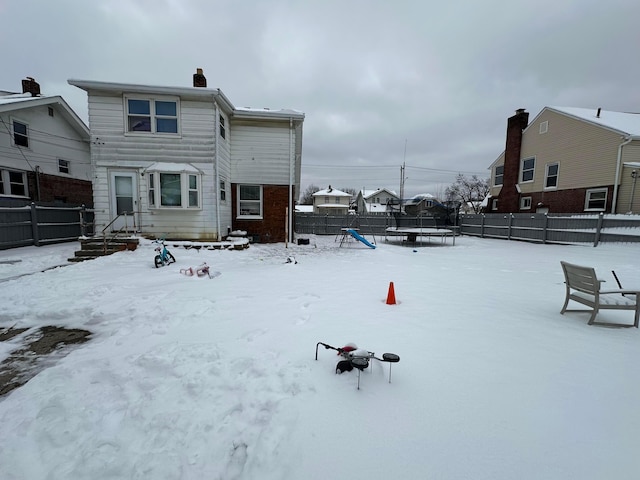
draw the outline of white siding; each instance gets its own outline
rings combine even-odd
[[[97,224],[106,225],[114,218],[115,212],[111,212],[109,178],[112,171],[135,171],[137,176],[139,226],[145,234],[162,235],[172,238],[218,240],[216,205],[218,192],[214,166],[217,121],[212,103],[180,100],[180,136],[125,134],[125,119],[124,100],[122,95],[108,95],[100,93],[89,94],[89,121],[93,141],[92,160],[96,169],[96,179],[94,183],[94,198]],[[189,163],[201,171],[201,210],[181,209],[148,209],[148,175],[142,175],[144,169],[156,162],[177,163]],[[226,175],[228,184],[228,209],[230,213],[230,176],[228,172],[228,147],[223,146],[229,141],[227,128],[227,140],[220,143],[218,152],[224,159],[220,166],[220,174]],[[231,217],[221,206],[221,216]],[[221,224],[222,232],[226,231],[226,225]]]
[[[91,171],[89,145],[67,121],[57,109],[56,105],[50,105],[54,110],[54,117],[49,116],[48,105],[40,106],[1,114],[0,117],[4,123],[0,122],[0,165],[9,168],[25,171],[34,171],[36,166],[45,174],[91,181]],[[29,148],[18,148],[12,145],[12,119],[28,124]],[[70,161],[70,174],[60,173],[58,169],[58,159]]]
[[[231,150],[232,161],[232,175],[234,183],[246,183],[280,185],[288,185],[290,181],[290,170],[293,153],[293,144],[288,122],[251,124],[243,122],[233,124],[233,138]]]

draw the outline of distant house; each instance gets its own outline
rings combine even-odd
[[[433,194],[424,193],[413,196],[404,203],[404,210],[407,215],[414,216],[428,215],[432,212],[434,207],[438,206],[440,203]]]
[[[356,208],[358,213],[363,214],[375,214],[388,215],[399,211],[399,197],[394,191],[384,188],[373,190],[366,190],[364,189],[359,191],[356,200]]]
[[[508,119],[505,149],[491,165],[491,188],[486,208],[487,212],[618,213],[640,213],[640,195],[636,185],[640,164],[640,114],[608,111],[598,109],[546,107],[528,124],[529,113],[522,109],[517,110],[515,115]]]
[[[9,206],[22,205],[33,202],[44,205],[56,205],[93,206],[89,139],[89,131],[86,125],[60,96],[45,96],[40,93],[40,85],[31,77],[22,80],[22,92],[0,91],[0,205]]]
[[[321,190],[313,194],[313,214],[332,215],[348,215],[351,196],[351,194],[335,189],[334,189],[329,185],[327,189]]]
[[[231,231],[246,231],[249,236],[262,242],[284,242],[287,230],[290,238],[293,231],[294,200],[299,194],[302,141],[303,112],[291,110],[236,108],[220,89],[207,88],[207,80],[199,68],[193,76],[193,87],[173,87],[72,80],[67,82],[88,92],[91,158],[94,171],[94,195],[97,225],[110,225],[113,232],[134,221],[136,229],[144,235],[159,236],[175,239],[220,240]]]

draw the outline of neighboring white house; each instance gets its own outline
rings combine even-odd
[[[335,189],[334,189],[329,185],[327,189],[321,190],[313,194],[313,214],[332,215],[344,215],[348,214],[350,204],[351,194]]]
[[[356,200],[356,207],[359,214],[391,214],[399,211],[399,196],[392,190],[381,188],[382,189],[370,190],[363,189],[359,191]]]
[[[171,87],[74,80],[68,82],[88,93],[92,164],[94,168],[94,195],[97,225],[112,225],[112,231],[134,221],[136,230],[148,236],[165,236],[173,239],[220,240],[232,230],[242,230],[258,241],[269,242],[284,241],[287,231],[291,240],[295,197],[299,196],[303,113],[291,110],[236,108],[219,89],[207,89],[204,74],[200,69],[193,76],[193,87]]]
[[[31,77],[22,81],[23,93],[0,91],[0,205],[16,205],[32,202],[43,204],[85,205],[91,206],[93,202],[88,128],[60,96],[41,96],[39,84]]]

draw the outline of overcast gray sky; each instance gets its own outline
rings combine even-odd
[[[567,106],[640,112],[640,28],[640,1],[636,0],[445,0],[54,0],[0,0],[0,36],[4,48],[0,68],[0,90],[21,91],[21,78],[35,77],[45,95],[62,95],[83,120],[87,121],[86,93],[67,84],[68,78],[170,86],[191,86],[195,68],[203,68],[209,87],[221,89],[236,107],[293,108],[304,112],[302,191],[311,183],[321,187],[368,189],[384,187],[400,192],[400,166],[406,162],[405,197],[420,193],[441,194],[458,173],[488,176],[488,167],[504,148],[506,121],[518,108],[526,108],[532,118],[545,106]]]

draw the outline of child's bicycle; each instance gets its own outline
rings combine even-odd
[[[164,240],[155,240],[154,243],[160,243],[154,250],[159,253],[155,255],[154,260],[155,267],[158,268],[176,262],[175,258],[169,251],[166,247]]]

